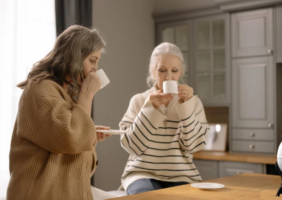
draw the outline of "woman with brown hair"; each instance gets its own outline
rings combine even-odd
[[[66,30],[57,38],[54,49],[44,58],[35,64],[28,76],[26,80],[18,85],[23,91],[19,104],[18,114],[16,120],[12,137],[10,153],[10,171],[11,177],[7,193],[7,200],[18,200],[22,199],[35,200],[93,199],[91,191],[90,179],[94,172],[97,165],[97,159],[95,151],[95,147],[98,141],[103,141],[106,136],[95,130],[109,129],[109,127],[95,126],[91,117],[91,108],[93,98],[100,88],[101,83],[96,73],[98,66],[98,62],[104,49],[105,43],[99,33],[96,29],[88,30],[90,29],[77,25],[73,25]]]

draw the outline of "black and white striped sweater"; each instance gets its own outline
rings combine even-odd
[[[201,100],[196,96],[179,105],[176,96],[170,103],[167,108],[163,104],[159,109],[155,109],[151,103],[146,100],[149,95],[157,90],[153,87],[145,92],[132,97],[128,109],[119,125],[122,130],[128,130],[125,134],[121,135],[121,145],[130,155],[121,179],[123,188],[126,190],[131,183],[139,179],[148,178],[165,181],[178,182],[178,181],[197,182],[202,180],[200,175],[193,162],[193,153],[202,149],[205,144],[205,135],[208,130],[208,126],[203,106]]]

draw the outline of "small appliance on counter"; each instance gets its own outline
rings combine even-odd
[[[278,172],[282,179],[282,142],[281,142],[278,149],[277,154],[277,161],[275,165]],[[278,190],[278,191],[276,195],[276,196],[280,197],[280,195],[282,192],[282,184],[281,184],[279,189]]]
[[[227,124],[219,124],[209,123],[209,130],[206,134],[205,139],[206,144],[203,150],[204,151],[226,151],[227,137]]]

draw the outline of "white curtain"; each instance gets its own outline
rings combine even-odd
[[[12,131],[17,113],[19,99],[23,91],[15,86],[25,79],[33,64],[45,56],[52,48],[56,39],[55,22],[55,4],[54,0],[0,0],[0,69],[1,74],[0,83],[0,163],[0,199],[6,193],[7,183],[9,179],[9,154]]]

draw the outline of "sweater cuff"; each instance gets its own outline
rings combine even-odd
[[[154,107],[151,102],[146,101],[142,109],[141,110],[146,117],[151,123],[155,128],[158,128],[161,123],[166,120],[167,116],[163,114],[162,113],[160,110],[154,108]]]
[[[176,110],[177,109],[180,118],[183,119],[187,118],[189,116],[194,112],[195,108],[196,97],[194,96],[185,102],[180,104],[178,101],[175,105]]]

